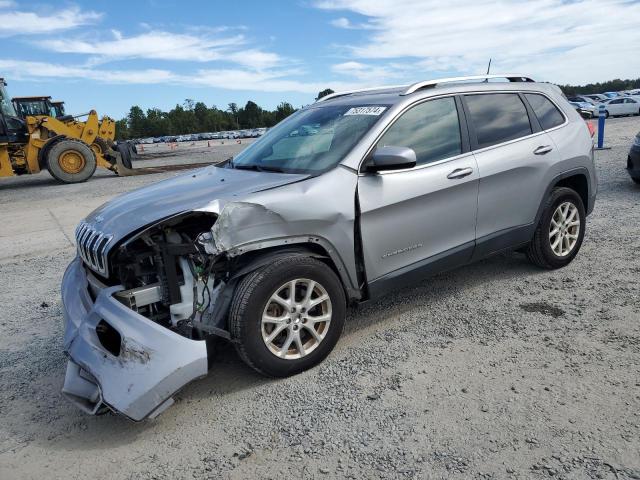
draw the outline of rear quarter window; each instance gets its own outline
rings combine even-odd
[[[540,94],[528,94],[530,93],[524,95],[534,111],[537,118],[543,130],[547,130],[563,124],[565,120],[563,115],[555,105],[546,97]]]
[[[483,148],[519,138],[532,134],[532,129],[526,107],[517,93],[493,93],[491,94],[480,94],[466,95],[465,99],[476,134],[477,142],[477,148]]]

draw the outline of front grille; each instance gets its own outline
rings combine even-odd
[[[114,236],[102,233],[86,222],[81,222],[76,229],[76,241],[79,254],[87,266],[104,277],[108,277],[107,248]]]

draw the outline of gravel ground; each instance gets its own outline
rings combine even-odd
[[[294,378],[266,380],[243,365],[232,349],[223,345],[208,377],[187,387],[177,397],[176,404],[155,420],[136,424],[111,414],[100,417],[85,416],[60,396],[65,364],[61,343],[63,329],[59,293],[61,275],[74,253],[71,244],[57,244],[15,256],[0,250],[0,306],[0,478],[184,479],[193,478],[409,478],[500,479],[505,478],[640,479],[640,256],[640,187],[633,184],[624,170],[628,148],[640,127],[640,118],[609,119],[607,127],[609,150],[597,153],[599,196],[580,254],[568,268],[548,273],[532,267],[520,253],[505,254],[431,279],[351,312],[344,334],[332,355],[321,365]],[[80,206],[172,174],[119,179],[102,175],[85,185],[57,186],[45,175],[0,182],[0,211],[23,211],[26,219],[34,210],[70,203]],[[20,218],[0,215],[1,228],[20,229]]]

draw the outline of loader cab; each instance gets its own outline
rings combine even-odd
[[[15,110],[19,117],[24,119],[28,116],[55,116],[53,107],[50,96],[32,96],[28,97],[15,97],[11,100]]]
[[[26,143],[27,135],[27,131],[25,123],[18,115],[12,103],[9,98],[6,88],[6,83],[3,78],[0,78],[0,142],[19,143]]]
[[[51,102],[52,108],[52,115],[56,117],[56,118],[65,117],[66,115],[63,101],[53,101]]]

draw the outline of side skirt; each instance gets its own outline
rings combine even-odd
[[[408,285],[412,285],[428,277],[469,263],[472,257],[475,242],[471,241],[459,246],[415,263],[399,269],[382,276],[369,283],[369,299],[374,299],[382,296],[392,291]]]

